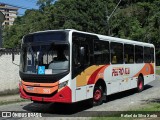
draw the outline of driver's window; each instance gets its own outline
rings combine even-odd
[[[77,35],[79,36],[74,36],[73,39],[73,52],[72,50],[73,54],[73,64],[76,66],[78,66],[82,64],[81,61],[81,59],[83,59],[83,64],[85,65],[89,65],[90,63],[90,54],[89,47],[87,39],[88,38],[84,35]],[[84,50],[84,57],[83,55],[84,58],[79,58],[83,56],[80,55],[80,50],[83,46]]]

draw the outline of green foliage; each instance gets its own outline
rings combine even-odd
[[[38,0],[37,2],[37,6],[38,4],[41,11],[42,9],[42,12],[47,5],[47,7],[51,6],[52,2],[56,0]]]
[[[55,0],[38,0],[37,4],[39,5],[39,10],[27,10],[24,16],[18,17],[14,23],[14,25],[10,27],[5,27],[3,34],[3,39],[4,39],[3,43],[5,48],[11,48],[17,46],[21,41],[22,37],[26,34],[37,31],[56,29],[75,29],[90,32],[113,36],[141,41],[154,43],[157,47],[160,42],[160,0],[133,0],[135,1],[127,0],[122,0],[122,1],[115,12],[111,17],[109,21],[107,21],[107,16],[109,16],[117,4],[119,0],[61,0],[57,0],[55,3]],[[156,53],[160,53],[158,49]]]

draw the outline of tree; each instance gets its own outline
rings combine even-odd
[[[107,2],[104,0],[98,0],[100,1],[95,0],[89,1],[91,0],[67,0],[69,1],[63,0],[59,0],[55,5],[55,19],[57,23],[57,29],[58,27],[63,28],[69,28],[76,29],[84,31],[93,32],[104,34],[106,34],[106,24],[105,26],[106,21],[106,17],[105,15]]]
[[[39,5],[40,10],[44,10],[45,7],[47,6],[47,7],[51,6],[52,2],[56,1],[54,0],[38,0],[37,3],[37,5]]]
[[[100,1],[94,0],[58,0],[56,3],[55,0],[38,0],[37,4],[40,6],[39,10],[26,10],[25,15],[17,18],[12,27],[6,27],[3,34],[4,42],[4,47],[13,47],[20,43],[21,38],[28,33],[37,31],[55,29],[74,29],[101,34],[108,35],[107,17],[113,10],[118,2],[118,0],[98,0]],[[155,44],[157,48],[160,41],[160,1],[158,0],[143,0],[136,0],[132,1],[128,0],[122,1],[118,8],[113,15],[109,22],[110,26],[110,35],[118,37],[131,39],[139,41],[149,42]],[[160,54],[160,50],[159,51]]]

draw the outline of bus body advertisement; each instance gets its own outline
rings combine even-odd
[[[66,29],[68,30],[57,30],[43,31],[29,34],[23,37],[21,47],[20,68],[19,72],[21,79],[19,86],[20,92],[20,96],[25,99],[29,99],[36,102],[54,102],[71,103],[89,99],[93,105],[100,105],[107,95],[110,95],[119,92],[135,88],[140,92],[141,92],[146,84],[154,80],[155,80],[155,49],[153,44],[146,43],[134,41],[118,38],[101,35],[90,33],[74,30]]]

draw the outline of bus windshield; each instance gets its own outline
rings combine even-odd
[[[69,45],[66,43],[59,43],[51,42],[49,43],[43,42],[39,43],[37,43],[23,44],[22,47],[21,59],[20,66],[20,71],[21,71],[26,74],[33,74],[48,75],[57,74],[65,72],[69,70]]]

